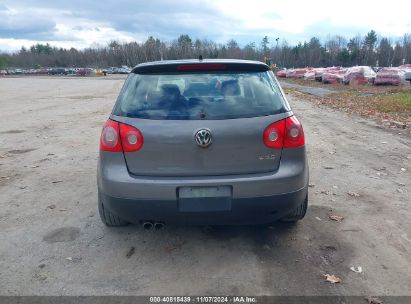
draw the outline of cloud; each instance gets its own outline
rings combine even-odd
[[[385,36],[398,37],[411,31],[410,2],[405,0],[399,0],[392,5],[376,5],[375,0],[345,0],[338,4],[338,9],[327,0],[290,2],[273,0],[182,0],[178,1],[164,0],[137,1],[133,0],[111,0],[101,1],[79,0],[64,1],[46,0],[4,0],[4,5],[0,4],[0,39],[13,39],[13,41],[56,41],[61,45],[67,45],[70,41],[73,46],[87,47],[94,43],[104,44],[113,39],[124,41],[136,40],[141,42],[151,35],[164,40],[176,39],[180,34],[189,34],[192,38],[209,39],[222,43],[234,37],[242,46],[249,42],[259,43],[266,34],[272,43],[276,37],[280,37],[282,41],[287,40],[291,43],[307,40],[314,36],[324,39],[329,35],[341,35],[348,38],[359,34],[363,35],[372,29]]]
[[[51,35],[54,31],[56,25],[54,21],[45,18],[41,16],[35,15],[29,17],[23,14],[19,14],[18,11],[12,10],[4,6],[0,8],[0,37],[5,38],[33,38],[42,39],[36,37],[41,37]]]
[[[0,12],[4,11],[8,11],[8,9],[4,4],[0,3]]]

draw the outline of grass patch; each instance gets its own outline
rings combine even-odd
[[[386,113],[401,112],[411,112],[411,92],[397,92],[399,93],[394,93],[387,95],[378,95],[374,97],[375,101],[374,103],[376,110]]]
[[[382,113],[411,113],[411,92],[376,93],[367,93],[351,90],[349,91],[344,91],[332,94],[329,96],[332,104],[340,106],[342,108],[350,108],[353,110],[360,109],[374,111]]]

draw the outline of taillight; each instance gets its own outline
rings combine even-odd
[[[266,128],[263,133],[263,140],[265,145],[269,148],[277,149],[281,149],[283,147],[283,143],[285,126],[285,120],[281,120],[271,124],[267,127]]]
[[[132,126],[125,124],[120,123],[120,133],[121,141],[124,153],[125,152],[134,152],[139,150],[142,148],[144,140],[141,131],[136,128]]]
[[[100,150],[104,151],[113,152],[134,152],[139,150],[142,148],[144,140],[141,132],[136,128],[132,126],[114,121],[109,119],[103,127],[100,139]]]
[[[284,141],[283,148],[288,148],[295,147],[304,146],[305,142],[304,134],[303,129],[301,124],[295,116],[291,116],[286,119],[286,130]]]
[[[122,147],[120,142],[119,133],[119,123],[111,120],[108,120],[103,127],[103,128],[100,139],[100,150],[104,151],[115,152],[120,152],[122,151]]]
[[[263,135],[263,141],[265,145],[269,148],[276,149],[296,147],[303,146],[305,143],[303,130],[301,124],[295,116],[293,116],[276,122],[271,124],[264,130]]]

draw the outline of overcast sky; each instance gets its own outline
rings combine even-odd
[[[344,0],[337,1],[323,0],[318,1],[266,0],[174,0],[109,0],[105,1],[71,0],[64,1],[52,0],[0,0],[0,50],[13,50],[39,42],[48,42],[55,46],[85,48],[95,43],[105,45],[111,40],[126,41],[144,41],[149,35],[166,40],[173,40],[181,34],[188,34],[193,38],[205,38],[224,43],[231,39],[235,39],[242,45],[252,41],[259,44],[263,36],[267,35],[273,44],[275,37],[280,37],[280,42],[286,40],[291,44],[306,40],[315,35],[323,39],[330,35],[341,35],[347,38],[359,34],[363,35],[373,28],[379,35],[388,36],[394,40],[406,33],[411,33],[411,0],[401,0],[392,1]]]

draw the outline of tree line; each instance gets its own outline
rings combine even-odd
[[[9,67],[31,68],[48,67],[103,67],[127,65],[131,67],[142,62],[161,60],[196,58],[200,55],[204,58],[226,58],[256,60],[273,63],[280,67],[310,67],[366,65],[375,66],[398,66],[402,64],[411,62],[411,34],[406,34],[395,42],[386,37],[380,37],[372,30],[364,36],[355,36],[348,40],[341,36],[331,36],[322,43],[319,38],[313,37],[308,41],[292,45],[279,38],[271,39],[267,36],[263,37],[259,44],[252,42],[242,46],[233,38],[224,44],[205,39],[194,39],[185,34],[170,42],[157,39],[151,36],[144,42],[140,43],[136,42],[121,43],[117,41],[111,41],[107,46],[96,46],[80,50],[73,48],[67,49],[54,47],[47,43],[34,45],[29,48],[22,47],[19,51],[10,54],[4,53],[0,55],[0,68]]]

